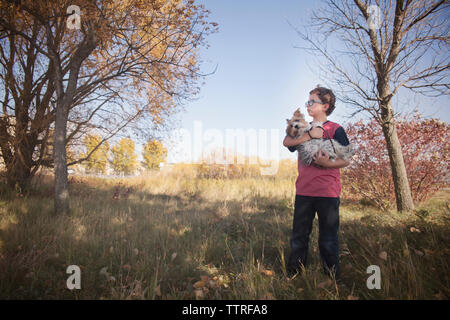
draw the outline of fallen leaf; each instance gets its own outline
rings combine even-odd
[[[209,281],[209,277],[205,275],[204,275],[200,277],[202,282],[207,283]]]
[[[410,232],[414,233],[415,232],[420,233],[421,232],[418,228],[412,227],[410,228]]]
[[[139,250],[137,248],[133,248],[135,249],[133,250],[135,255],[138,255],[139,254]]]
[[[177,254],[175,251],[171,256],[171,261],[172,261],[176,258]]]
[[[444,299],[444,295],[440,292],[438,292],[438,293],[434,295],[437,299],[442,300]]]
[[[422,251],[414,249],[414,251],[417,255],[422,256],[424,256],[424,253]]]
[[[274,275],[274,271],[270,270],[264,270],[261,272],[267,276],[272,276]]]
[[[199,289],[195,289],[197,290],[194,290],[195,297],[196,299],[200,299],[204,297],[204,293],[203,290]]]
[[[380,251],[379,257],[384,260],[387,260],[387,253],[386,251],[382,251],[381,253]]]
[[[197,282],[193,284],[193,286],[195,289],[199,289],[205,286],[205,282],[203,281],[197,281]]]
[[[331,285],[332,281],[331,283],[331,280],[327,280],[323,282],[322,282],[317,285],[317,288],[321,288],[322,289],[326,287],[327,286]]]
[[[223,275],[219,275],[217,280],[218,284],[224,286],[222,287],[228,288],[228,286],[227,281],[228,283],[228,277],[227,277]]]
[[[154,292],[156,296],[162,296],[161,291],[160,285],[159,285],[154,288]]]
[[[347,300],[359,300],[359,297],[351,295],[350,294],[347,298]]]
[[[300,293],[305,290],[302,288],[298,288],[297,291],[297,293]]]
[[[409,251],[406,247],[404,250],[403,248],[403,256],[407,257],[409,255]]]
[[[275,299],[271,293],[266,293],[262,299],[263,300],[275,300]]]
[[[100,271],[99,274],[101,275],[105,275],[105,277],[108,273],[107,272],[107,267],[103,267]]]

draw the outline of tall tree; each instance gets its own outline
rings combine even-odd
[[[142,153],[144,166],[149,169],[159,169],[161,163],[164,163],[167,156],[167,149],[163,145],[161,141],[152,139],[154,140],[150,140],[144,145]]]
[[[302,47],[318,57],[323,58],[326,62],[320,69],[323,78],[329,86],[339,91],[341,101],[355,108],[351,116],[363,112],[370,115],[382,127],[390,162],[398,211],[408,211],[414,209],[414,205],[396,127],[396,115],[393,105],[393,96],[407,89],[427,95],[436,95],[449,94],[448,68],[449,54],[448,47],[449,37],[447,16],[448,12],[448,1],[396,0],[381,0],[373,2],[360,0],[343,1],[327,0],[321,8],[314,11],[306,29],[297,32],[307,45]],[[338,43],[338,48],[332,47]]]
[[[55,113],[51,106],[52,98],[54,94],[53,77],[53,66],[39,53],[38,48],[46,47],[41,28],[15,11],[10,11],[11,7],[2,1],[0,8],[1,24],[0,35],[0,75],[1,85],[0,92],[2,96],[1,102],[2,106],[0,113],[0,153],[5,163],[7,183],[13,188],[17,184],[22,190],[26,188],[30,180],[41,164],[48,164],[48,146],[52,136],[51,124],[55,121]],[[6,32],[5,24],[12,25],[18,28],[26,30],[29,41],[14,33]]]
[[[113,169],[116,173],[122,173],[127,175],[131,174],[136,170],[138,165],[137,156],[135,152],[135,146],[134,141],[129,138],[123,138],[118,141],[118,143],[111,148],[111,165]]]
[[[39,74],[28,76],[28,82],[22,82],[15,87],[32,88],[39,80],[43,81],[41,90],[18,90],[9,86],[12,78],[17,78],[17,72],[6,71],[15,65],[15,60],[11,58],[11,51],[5,50],[8,63],[2,64],[6,75],[2,115],[0,125],[0,144],[3,158],[18,160],[20,152],[7,151],[17,140],[6,132],[11,126],[11,120],[23,119],[20,129],[24,132],[32,113],[25,109],[19,112],[16,108],[16,100],[11,105],[9,96],[17,92],[18,100],[23,92],[32,92],[35,110],[44,96],[42,92],[48,92],[48,103],[43,103],[47,121],[54,121],[54,142],[53,163],[55,174],[55,212],[67,213],[69,209],[69,198],[67,180],[67,166],[86,159],[68,163],[65,150],[68,140],[80,138],[93,126],[103,132],[101,144],[125,128],[150,118],[155,126],[162,125],[165,116],[182,100],[190,97],[198,91],[197,81],[199,77],[198,56],[197,50],[204,42],[205,36],[216,29],[216,24],[206,22],[208,11],[191,0],[151,0],[147,1],[135,0],[118,1],[108,0],[79,0],[75,2],[62,0],[37,1],[27,0],[20,1],[0,0],[2,13],[0,20],[1,39],[6,39],[2,45],[16,48],[18,38],[25,54],[34,49],[44,71]],[[24,72],[35,67],[31,60],[29,66],[25,62]],[[50,126],[45,123],[41,132]],[[26,147],[30,153],[36,148]]]
[[[86,169],[93,172],[98,173],[106,173],[106,170],[108,161],[109,145],[108,141],[107,141],[99,147],[96,151],[92,153],[90,157],[83,163]],[[87,135],[84,138],[85,152],[80,157],[86,158],[88,154],[90,154],[93,149],[97,147],[102,139],[100,135],[97,134]]]

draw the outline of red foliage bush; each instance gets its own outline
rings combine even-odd
[[[413,199],[416,204],[428,199],[441,188],[449,185],[449,174],[450,126],[446,123],[436,119],[421,119],[420,115],[416,113],[409,120],[406,116],[398,120],[396,127],[402,149],[405,164]],[[383,209],[387,209],[395,206],[395,196],[390,164],[385,140],[381,126],[374,119],[368,123],[359,122],[347,125],[346,132],[350,141],[356,146],[357,152],[349,166],[342,170],[342,197],[351,200],[361,200],[368,201]]]

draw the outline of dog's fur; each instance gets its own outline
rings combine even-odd
[[[344,146],[334,139],[312,139],[300,144],[297,148],[300,161],[305,165],[311,165],[314,155],[320,150],[327,152],[332,162],[337,158],[341,158],[348,160],[356,153],[352,145]],[[322,127],[323,123],[319,122],[313,122],[310,124],[304,119],[304,115],[297,109],[290,120],[286,119],[288,124],[286,132],[291,138],[297,138],[301,136],[312,128],[318,126]]]

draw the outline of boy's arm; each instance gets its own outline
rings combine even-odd
[[[306,141],[310,140],[309,135],[306,133],[300,137],[295,139],[291,137],[288,134],[284,139],[283,144],[284,146],[289,148],[290,151],[295,151],[297,146],[302,143],[306,142]]]
[[[315,164],[325,168],[343,168],[349,165],[351,163],[350,162],[341,158],[338,158],[334,160],[336,161],[332,161],[329,159],[329,155],[325,153],[321,155],[319,150],[319,152],[314,156],[313,160]]]
[[[286,134],[286,136],[283,142],[283,145],[289,148],[290,151],[294,151],[297,149],[291,150],[293,149],[288,147],[296,147],[300,144],[305,142],[311,140],[311,136],[313,138],[321,138],[323,134],[320,128],[314,127],[308,132],[310,133],[306,132],[300,137],[295,139]]]
[[[334,161],[330,161],[328,155],[321,155],[320,152],[314,157],[314,162],[318,165],[328,168],[343,168],[349,165],[351,163],[350,162],[341,158],[334,159],[336,160]],[[350,143],[344,129],[340,126],[336,131],[334,136],[334,140],[335,140],[341,144],[341,145],[346,146]]]

